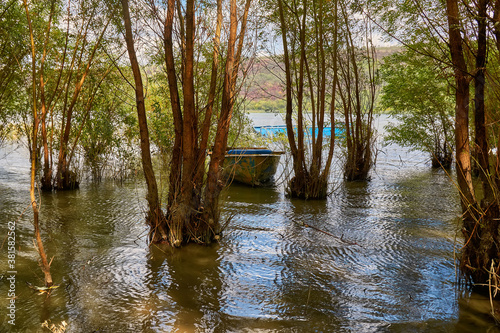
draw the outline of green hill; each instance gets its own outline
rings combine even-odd
[[[246,110],[250,112],[270,112],[285,109],[284,70],[283,64],[277,62],[276,58],[264,56],[256,59],[252,65],[248,72],[246,81],[241,91],[241,95],[246,101]],[[385,57],[401,50],[403,48],[396,46],[389,47],[380,47],[376,49],[377,59],[379,61]]]

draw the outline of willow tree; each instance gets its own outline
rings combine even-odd
[[[463,215],[463,226],[462,231],[465,238],[465,243],[461,256],[460,268],[468,282],[479,284],[487,283],[498,271],[500,260],[500,235],[499,228],[500,206],[499,191],[500,185],[499,176],[500,166],[499,149],[491,162],[489,150],[491,145],[488,140],[496,140],[496,147],[500,147],[499,126],[493,121],[495,117],[494,110],[489,110],[489,123],[485,106],[485,93],[488,49],[492,50],[492,46],[487,37],[488,24],[492,32],[497,30],[500,23],[498,13],[500,6],[496,2],[493,19],[489,18],[488,11],[495,4],[487,0],[481,0],[471,7],[464,8],[455,0],[446,0],[446,7],[450,52],[455,76],[456,92],[456,128],[455,132],[456,142],[456,158],[457,178],[460,191]],[[472,150],[469,140],[469,125],[470,81],[474,79],[474,145]],[[474,186],[472,174],[472,154],[479,167],[480,190]],[[465,25],[471,25],[476,28],[468,32],[474,35],[464,37],[462,32]],[[467,53],[472,51],[475,63],[467,62]],[[490,78],[489,83],[498,85],[498,78]],[[474,46],[469,40],[475,40]]]
[[[415,44],[392,55],[384,57],[380,70],[383,83],[380,105],[387,110],[398,123],[391,123],[385,126],[387,134],[383,140],[389,143],[396,143],[402,146],[427,152],[431,159],[433,168],[451,168],[454,142],[453,129],[454,98],[449,92],[451,88],[447,78],[449,74],[446,68],[442,68],[442,63],[414,51],[419,47]]]
[[[288,1],[278,0],[276,10],[278,18],[277,22],[283,44],[283,59],[285,71],[286,105],[286,121],[287,133],[293,161],[293,168],[294,174],[288,184],[289,196],[307,199],[319,199],[326,198],[328,191],[328,181],[333,158],[335,138],[334,130],[335,126],[335,105],[337,78],[338,1],[330,1],[316,0],[312,1],[302,0]],[[332,135],[326,139],[324,135],[324,127],[328,122],[332,128]],[[305,134],[308,124],[305,118],[309,112],[311,116],[310,125],[310,138]],[[328,145],[328,150],[324,150],[324,145]],[[292,121],[296,118],[296,126]]]
[[[39,204],[37,201],[35,189],[36,183],[37,163],[38,159],[37,154],[39,146],[38,140],[41,115],[38,110],[38,99],[36,77],[36,62],[37,56],[32,23],[28,6],[27,0],[23,0],[27,20],[29,29],[29,37],[31,49],[31,65],[32,69],[31,74],[31,79],[32,87],[31,94],[32,100],[31,104],[32,114],[32,124],[30,158],[31,165],[30,180],[30,197],[34,220],[34,232],[36,241],[36,245],[41,261],[40,265],[44,275],[45,287],[51,287],[53,283],[52,277],[50,271],[50,265],[45,252],[41,236],[39,218]]]
[[[162,29],[160,33],[162,37],[164,66],[168,83],[168,96],[174,125],[175,137],[171,155],[167,209],[165,214],[159,209],[160,202],[156,183],[151,165],[144,99],[139,68],[132,41],[132,32],[127,28],[127,44],[134,74],[139,122],[141,126],[141,144],[143,165],[148,187],[149,212],[156,217],[148,221],[151,227],[150,239],[154,242],[166,241],[176,248],[188,242],[210,244],[221,231],[219,203],[218,199],[223,186],[221,171],[226,149],[230,124],[236,99],[238,78],[245,48],[245,36],[251,1],[246,0],[241,5],[235,0],[227,1],[230,9],[228,17],[223,15],[223,0],[218,0],[215,5],[207,2],[168,0],[165,7],[161,7],[161,3],[150,1],[149,6]],[[203,80],[207,66],[211,68],[207,85]],[[126,27],[131,27],[130,17],[127,24],[127,10],[124,10]],[[123,8],[128,4],[128,0],[122,0]],[[206,52],[208,44],[212,52]]]
[[[147,187],[147,192],[148,210],[146,218],[147,222],[150,227],[150,239],[156,242],[166,238],[167,236],[166,229],[164,225],[165,220],[164,215],[161,209],[159,193],[151,158],[148,123],[147,121],[143,81],[136,53],[133,33],[132,32],[132,25],[128,0],[121,0],[122,12],[125,31],[125,39],[134,80],[135,96],[137,115],[138,120],[142,165]]]
[[[230,124],[236,97],[237,80],[245,44],[245,35],[247,28],[247,22],[251,1],[247,0],[241,5],[235,0],[229,0],[229,25],[223,23],[223,0],[217,0],[216,7],[215,22],[203,22],[213,24],[205,28],[197,29],[197,20],[201,19],[204,11],[207,15],[211,10],[204,2],[169,0],[164,27],[165,66],[168,78],[170,101],[174,119],[175,137],[170,173],[170,183],[167,210],[168,241],[174,246],[179,246],[184,242],[210,243],[220,231],[220,212],[218,199],[224,183],[221,179],[221,169],[225,154]],[[213,36],[213,51],[210,59],[211,65],[210,83],[208,87],[195,85],[199,63],[199,57],[195,55],[196,39],[206,37],[208,32]],[[174,60],[174,51],[178,51],[181,61],[179,67]],[[178,26],[178,33],[174,42],[173,28]],[[210,147],[212,149],[207,169],[206,163]],[[215,120],[215,133],[210,132]],[[226,32],[222,27],[229,27]]]
[[[92,110],[95,106],[94,99],[101,84],[112,68],[108,59],[110,55],[103,52],[103,43],[112,37],[106,35],[111,21],[115,14],[114,8],[109,6],[107,2],[82,0],[70,1],[65,5],[58,0],[42,1],[31,1],[40,16],[46,17],[45,21],[34,26],[33,33],[37,50],[36,69],[36,81],[39,98],[41,137],[43,156],[41,185],[43,190],[50,191],[54,188],[61,190],[72,189],[78,186],[77,176],[72,167],[82,129]]]
[[[345,137],[347,153],[344,169],[344,177],[348,180],[355,181],[368,179],[368,174],[373,164],[373,146],[374,142],[373,117],[378,80],[375,66],[375,49],[372,43],[371,27],[366,18],[360,19],[355,19],[356,15],[346,4],[341,7],[341,15],[343,19],[342,48],[339,58],[339,94],[345,121]]]
[[[25,95],[19,88],[25,84],[25,77],[27,77],[29,72],[24,66],[19,66],[18,60],[25,58],[30,52],[26,37],[27,36],[25,24],[20,24],[25,16],[24,10],[17,0],[0,1],[0,65],[0,105],[0,146],[2,146],[12,129],[12,123],[16,123],[16,119],[19,115],[20,105],[25,104]]]
[[[471,3],[454,0],[447,0],[443,2],[432,0],[416,0],[402,4],[392,0],[372,1],[381,15],[381,23],[389,34],[395,37],[408,46],[415,41],[420,42],[416,52],[440,61],[453,71],[453,91],[455,98],[455,147],[457,186],[460,196],[463,225],[461,229],[464,239],[464,244],[460,254],[460,270],[467,283],[478,285],[488,285],[489,281],[498,281],[498,269],[500,261],[500,219],[500,184],[499,180],[500,162],[500,135],[498,106],[500,102],[498,91],[499,77],[498,64],[500,29],[500,3],[496,0],[479,0]],[[473,164],[477,165],[477,179],[473,171]],[[497,147],[497,152],[493,153],[491,148]],[[404,27],[401,32],[397,31],[399,27]],[[472,125],[468,119],[473,119]]]

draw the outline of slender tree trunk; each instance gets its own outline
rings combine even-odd
[[[485,83],[486,61],[487,39],[486,33],[487,25],[486,19],[487,11],[487,0],[478,0],[478,14],[476,18],[478,26],[478,36],[477,40],[478,48],[476,56],[476,72],[474,77],[475,89],[475,118],[475,148],[477,163],[479,166],[479,174],[483,185],[484,199],[487,202],[491,202],[495,199],[491,181],[489,166],[489,152],[487,140],[486,129],[485,102]]]
[[[200,152],[205,152],[207,148],[212,121],[212,117],[218,80],[219,59],[220,53],[220,40],[222,25],[223,14],[222,13],[222,0],[217,0],[217,17],[215,34],[214,39],[214,48],[212,58],[212,64],[210,84],[208,95],[208,100],[204,119],[201,132]],[[203,182],[203,177],[205,170],[204,163],[199,162],[195,180],[195,181],[199,183]]]
[[[44,83],[43,82],[43,77],[41,74],[41,92],[42,122],[42,134],[43,154],[44,158],[43,169],[43,175],[41,181],[41,189],[44,191],[51,191],[53,187],[52,178],[52,170],[50,162],[50,152],[48,144],[47,125],[47,107],[43,90]]]
[[[457,179],[461,193],[462,212],[470,217],[471,209],[476,206],[476,200],[472,181],[469,139],[469,81],[467,77],[468,73],[463,51],[458,4],[456,0],[446,0],[447,9],[450,50],[454,69],[456,85],[456,97],[455,132]]]
[[[286,120],[287,134],[292,156],[294,174],[288,185],[288,192],[293,197],[306,198],[313,197],[309,192],[308,187],[310,183],[310,177],[305,162],[304,132],[302,108],[303,110],[304,84],[305,48],[305,26],[307,10],[305,2],[303,2],[302,17],[296,16],[297,24],[299,31],[299,67],[297,76],[297,127],[295,132],[293,121],[293,87],[292,78],[294,57],[290,57],[289,44],[288,39],[289,29],[283,0],[278,0],[278,6],[284,53],[286,85]]]
[[[31,204],[34,216],[34,229],[37,247],[41,260],[41,268],[44,274],[45,286],[50,287],[53,283],[50,271],[50,266],[44,249],[39,226],[39,211],[35,195],[36,173],[36,168],[38,157],[37,155],[38,151],[38,129],[40,121],[37,109],[37,92],[35,79],[36,77],[36,56],[32,25],[26,0],[23,0],[29,27],[32,55],[32,94],[33,129],[31,141],[32,142],[31,163],[30,197],[31,201]]]
[[[43,110],[42,114],[42,141],[44,152],[44,160],[43,175],[41,181],[43,191],[50,191],[54,188],[53,177],[53,154],[54,120],[53,111],[57,104],[56,102],[60,97],[64,90],[59,88],[62,80],[67,54],[69,39],[70,19],[69,21],[70,7],[68,5],[68,15],[64,49],[60,66],[58,72],[57,79],[52,94],[48,100],[46,100],[44,88],[45,84],[43,77],[43,61],[42,64],[41,76],[40,80],[42,105]],[[44,59],[46,55],[48,42],[50,37],[50,23],[47,31],[46,40],[44,46]],[[47,131],[48,115],[50,114],[51,126],[52,132],[49,139]],[[52,17],[56,1],[52,1],[51,19]]]
[[[204,194],[205,208],[204,214],[207,225],[205,234],[203,237],[206,243],[211,242],[217,230],[217,225],[219,221],[219,211],[218,200],[220,192],[222,188],[221,177],[221,168],[224,160],[227,143],[227,139],[233,110],[236,80],[234,76],[234,70],[237,65],[235,62],[235,49],[237,30],[237,9],[236,0],[231,0],[230,5],[230,22],[228,46],[227,50],[226,63],[223,86],[221,110],[218,123],[215,141],[210,161],[209,170],[207,174],[207,183]]]
[[[122,4],[125,32],[125,37],[132,70],[134,78],[135,86],[136,105],[139,124],[141,154],[143,170],[148,190],[147,198],[149,209],[147,216],[147,221],[150,226],[150,240],[153,242],[158,242],[167,237],[164,225],[164,217],[161,209],[156,180],[152,164],[151,158],[149,136],[147,120],[145,107],[143,86],[141,74],[135,51],[129,8],[128,4],[128,0],[122,0]]]
[[[289,32],[288,25],[285,19],[285,14],[283,0],[277,0],[278,4],[280,21],[280,27],[282,34],[283,47],[284,53],[285,76],[286,94],[286,115],[285,119],[287,130],[287,135],[292,155],[294,172],[297,173],[301,172],[300,163],[295,162],[299,159],[299,154],[293,130],[288,130],[293,128],[293,105],[292,82],[292,74],[291,61],[287,38]]]
[[[173,49],[173,41],[172,34],[175,10],[175,0],[168,0],[167,9],[167,13],[164,26],[164,40],[165,58],[170,97],[170,102],[173,116],[175,136],[174,143],[172,150],[172,154],[169,179],[169,190],[167,207],[167,211],[171,211],[173,206],[177,201],[180,186],[182,159],[182,152],[183,120],[176,75],[176,70]]]
[[[336,129],[335,117],[336,91],[338,83],[338,0],[334,0],[334,16],[333,49],[332,59],[333,65],[333,79],[331,95],[330,108],[330,116],[332,135],[333,135],[330,144],[326,161],[326,164],[321,177],[325,183],[327,182],[331,167],[333,158],[335,141],[335,127]]]
[[[42,140],[44,161],[43,166],[43,175],[41,179],[41,189],[44,191],[51,191],[53,187],[52,178],[52,169],[50,163],[50,153],[48,144],[47,127],[47,117],[49,105],[47,103],[45,94],[44,66],[47,54],[47,46],[49,41],[52,21],[56,1],[52,0],[50,14],[44,43],[43,54],[40,67],[40,88],[41,110],[41,114]]]
[[[84,84],[88,75],[98,48],[110,22],[111,22],[111,16],[105,24],[92,49],[86,64],[85,65],[85,69],[81,77],[76,84],[73,93],[71,100],[66,111],[66,102],[64,108],[66,116],[65,123],[63,120],[61,131],[62,132],[58,159],[56,178],[56,186],[58,190],[69,190],[77,188],[79,185],[76,173],[72,172],[70,168],[71,162],[68,158],[73,153],[70,149],[70,145],[69,141],[72,128],[72,123],[73,113]],[[80,62],[86,48],[82,45],[79,61]],[[87,31],[85,31],[83,38],[86,39]],[[71,82],[69,78],[68,83]]]
[[[43,175],[41,181],[41,189],[44,191],[52,191],[52,175],[49,158],[49,151],[48,142],[46,121],[47,117],[47,106],[45,96],[45,85],[43,73],[44,67],[44,62],[46,54],[46,51],[44,47],[44,53],[42,59],[40,73],[40,87],[41,109],[41,118],[42,136],[43,154],[44,158],[43,169]]]
[[[494,10],[492,20],[493,29],[493,33],[495,38],[495,43],[498,53],[500,61],[500,0],[494,0]],[[497,141],[497,149],[495,163],[495,183],[498,189],[500,189],[500,133],[499,131]]]

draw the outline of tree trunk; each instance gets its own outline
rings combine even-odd
[[[345,22],[345,61],[339,61],[342,82],[339,86],[340,95],[344,109],[344,115],[346,127],[345,135],[347,144],[347,156],[344,168],[344,176],[347,181],[361,181],[369,179],[369,172],[373,164],[372,153],[372,147],[374,142],[372,125],[376,86],[375,77],[375,54],[371,40],[371,28],[366,24],[365,28],[367,33],[366,44],[364,48],[358,47],[354,41],[351,29],[350,16],[346,8],[342,6],[342,15]],[[363,55],[360,50],[367,51]]]
[[[82,75],[75,85],[71,99],[68,107],[66,102],[69,94],[69,83],[66,87],[66,98],[63,109],[63,120],[61,123],[61,135],[57,167],[56,178],[56,188],[59,190],[70,190],[78,188],[79,185],[76,173],[70,170],[71,159],[67,157],[73,155],[73,151],[70,148],[70,143],[69,143],[72,124],[73,113],[84,84],[87,78],[95,56],[112,17],[110,16],[107,21],[94,44],[86,63],[87,64],[78,64],[84,66],[84,70]],[[83,36],[78,36],[85,40],[87,36],[88,31],[85,31]],[[76,59],[74,53],[73,55],[73,63]],[[72,74],[72,70],[70,70],[70,78]],[[80,55],[79,61],[81,61],[81,53]],[[76,147],[76,141],[75,143],[73,147]]]
[[[185,32],[185,55],[183,65],[183,102],[182,137],[182,168],[180,176],[180,185],[177,192],[175,206],[169,207],[173,213],[168,215],[170,219],[169,242],[175,247],[180,247],[184,240],[184,233],[185,227],[194,219],[194,215],[198,210],[200,201],[200,197],[199,193],[201,184],[196,184],[194,181],[199,160],[199,153],[197,138],[197,131],[198,121],[195,108],[194,69],[194,49],[195,27],[195,7],[194,0],[187,0],[186,5]]]
[[[459,10],[457,0],[446,0],[448,18],[450,47],[456,82],[456,141],[457,177],[460,193],[463,216],[463,226],[462,231],[465,241],[460,260],[460,270],[466,281],[472,284],[488,284],[490,276],[489,271],[492,263],[498,264],[500,254],[498,248],[500,240],[499,233],[499,206],[497,200],[492,200],[492,195],[488,192],[495,190],[493,187],[486,189],[485,198],[480,206],[477,201],[472,181],[469,143],[468,139],[469,99],[469,77],[463,50],[463,40],[461,36]],[[475,108],[476,130],[476,142],[479,153],[479,164],[482,164],[485,171],[489,168],[487,155],[483,155],[487,150],[486,132],[484,125],[484,67],[486,63],[485,34],[484,20],[486,16],[486,3],[481,0],[478,7],[478,50],[474,77],[475,81]],[[485,173],[481,177],[484,186],[490,186],[484,183],[490,175]]]
[[[195,0],[188,0],[185,4],[185,17],[181,14],[179,2],[168,0],[164,32],[165,60],[168,79],[171,105],[174,115],[175,138],[170,177],[169,199],[167,216],[169,228],[169,243],[176,248],[189,241],[208,245],[220,231],[218,198],[222,187],[220,169],[224,159],[233,107],[239,60],[246,29],[246,22],[251,0],[247,0],[241,21],[242,22],[238,36],[237,4],[235,0],[230,1],[230,27],[224,76],[219,74],[218,67],[220,54],[219,50],[222,25],[222,0],[217,0],[217,20],[215,30],[211,77],[207,95],[207,102],[202,109],[195,98],[197,92],[194,83],[196,65],[195,60]],[[205,165],[212,121],[213,108],[221,77],[224,78],[222,90],[221,105],[208,172]],[[173,48],[173,26],[176,9],[178,13],[179,24],[180,52],[183,60],[178,73],[175,66]],[[182,78],[182,106],[177,81]],[[236,48],[237,38],[240,38],[240,42]]]
[[[456,0],[446,0],[448,21],[450,50],[453,64],[456,84],[456,101],[455,134],[457,178],[461,194],[462,211],[470,218],[474,215],[471,209],[476,206],[476,201],[475,194],[472,182],[469,141],[469,81],[467,77],[468,73],[463,51],[462,40],[460,29],[460,23],[458,4]]]
[[[50,266],[44,249],[39,226],[39,211],[35,195],[36,173],[36,168],[38,157],[37,155],[38,151],[38,129],[40,121],[37,111],[37,92],[35,79],[36,77],[36,59],[35,46],[32,26],[27,1],[23,1],[26,13],[29,29],[32,55],[32,96],[33,128],[31,141],[32,143],[31,162],[30,198],[31,200],[31,204],[34,216],[34,230],[37,247],[41,260],[41,268],[44,274],[45,287],[50,287],[53,283],[50,271]]]
[[[484,198],[485,202],[492,202],[494,199],[494,194],[491,185],[491,180],[489,166],[489,152],[487,140],[485,108],[485,83],[487,40],[486,32],[487,26],[486,20],[487,10],[487,0],[478,0],[478,14],[476,18],[478,26],[478,30],[476,62],[476,72],[474,77],[475,89],[475,97],[474,101],[475,107],[474,119],[475,123],[475,155],[477,163],[479,167],[479,174],[483,187]]]
[[[48,192],[52,191],[53,187],[52,177],[52,166],[50,162],[50,152],[48,144],[47,128],[46,123],[46,116],[47,114],[45,108],[42,111],[42,134],[43,154],[44,158],[43,169],[43,175],[41,179],[41,187],[42,191]]]
[[[183,128],[182,124],[183,120],[176,75],[175,60],[174,58],[172,33],[175,9],[175,0],[168,0],[167,14],[164,26],[164,38],[165,60],[170,97],[170,101],[174,122],[174,128],[175,134],[174,145],[172,149],[172,153],[169,180],[169,190],[167,208],[168,213],[177,201],[177,196],[180,186],[182,159],[182,144]]]
[[[41,187],[42,191],[51,191],[53,187],[52,180],[52,169],[50,163],[50,154],[48,145],[47,130],[46,124],[49,105],[47,105],[45,90],[44,68],[47,52],[47,46],[49,41],[52,21],[56,1],[52,0],[51,7],[44,44],[40,68],[40,91],[41,113],[41,118],[42,140],[44,161],[43,162],[43,175],[41,179]]]
[[[43,74],[43,67],[45,56],[45,47],[44,50],[44,55],[42,61],[40,73],[40,87],[41,109],[41,114],[42,140],[44,161],[43,162],[43,175],[41,179],[41,187],[42,191],[52,191],[53,186],[52,179],[52,169],[50,163],[50,154],[48,145],[47,128],[46,124],[47,114],[47,106],[45,96],[45,91],[44,86],[45,86]]]
[[[135,84],[135,92],[137,113],[139,125],[141,154],[143,170],[147,186],[147,199],[149,208],[146,219],[150,227],[150,240],[153,242],[158,242],[166,238],[167,236],[164,224],[164,216],[161,208],[157,185],[151,159],[149,136],[145,106],[143,86],[140,70],[135,51],[133,36],[132,32],[128,0],[122,0],[122,4],[125,30],[125,36],[127,47]]]
[[[221,181],[221,168],[224,160],[230,123],[232,116],[235,94],[236,77],[234,75],[235,65],[235,49],[237,29],[237,25],[236,0],[231,0],[230,7],[230,21],[229,36],[224,77],[221,108],[214,145],[210,161],[209,169],[207,175],[207,183],[204,194],[204,221],[206,222],[205,229],[202,233],[202,238],[206,243],[210,243],[213,239],[218,229],[219,217],[220,212],[218,202],[219,195],[223,185]]]
[[[332,133],[335,133],[336,124],[335,119],[335,114],[336,94],[338,82],[338,0],[335,0],[334,7],[334,16],[333,47],[332,59],[333,65],[333,79],[331,95],[330,110],[330,117],[331,123]],[[323,178],[323,182],[327,183],[333,158],[335,142],[335,134],[331,140],[326,161],[325,167],[321,176]]]
[[[494,10],[492,20],[493,28],[493,32],[495,39],[495,43],[498,53],[500,60],[500,0],[494,0]],[[495,183],[497,188],[500,189],[500,131],[497,138],[497,149],[495,161]]]

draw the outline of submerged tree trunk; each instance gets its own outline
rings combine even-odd
[[[235,87],[236,83],[233,79],[234,75],[235,57],[235,48],[237,29],[236,1],[232,0],[230,6],[230,21],[228,47],[224,77],[220,116],[208,171],[207,174],[207,182],[204,192],[204,199],[205,203],[203,220],[208,224],[202,237],[206,242],[210,242],[214,236],[211,230],[217,229],[215,224],[218,223],[220,211],[218,204],[218,199],[222,186],[220,170],[224,159],[227,145],[227,139],[229,131],[229,127],[232,116],[235,93]]]
[[[483,0],[479,1],[477,8],[478,38],[475,74],[470,74],[466,64],[463,47],[464,41],[461,35],[461,22],[458,2],[454,0],[446,0],[447,9],[450,47],[455,76],[456,88],[456,160],[457,177],[460,193],[463,216],[463,226],[462,231],[465,241],[460,260],[460,270],[467,282],[478,285],[487,284],[491,276],[490,269],[493,265],[497,273],[500,256],[499,215],[498,191],[490,177],[488,157],[484,107],[484,73],[486,61],[486,28],[485,24],[487,8],[487,2]],[[480,167],[480,176],[483,186],[483,199],[479,205],[472,179],[471,164],[471,154],[469,146],[469,81],[473,77],[475,81],[475,106],[476,144],[478,163]]]
[[[47,34],[47,37],[44,48],[44,52],[41,63],[40,78],[40,88],[41,110],[41,118],[42,140],[44,161],[43,162],[43,175],[41,179],[41,189],[44,191],[52,191],[52,170],[49,157],[50,155],[47,137],[47,129],[46,122],[48,111],[48,107],[46,102],[45,93],[45,83],[43,74],[44,68],[44,64],[46,53],[46,46],[50,29],[50,21],[49,26]]]
[[[72,157],[76,148],[79,137],[78,135],[74,136],[73,145],[70,141],[74,125],[75,112],[79,109],[77,103],[81,97],[84,85],[88,77],[98,50],[101,46],[102,41],[109,25],[113,17],[113,13],[110,13],[97,36],[96,40],[91,43],[89,42],[90,34],[89,27],[92,22],[92,14],[99,15],[94,7],[82,21],[83,25],[79,30],[76,37],[76,44],[73,51],[70,68],[65,69],[69,72],[65,86],[60,135],[59,149],[55,179],[55,187],[59,190],[71,190],[79,187],[78,175],[71,168]],[[71,84],[73,75],[80,73],[81,69],[81,74],[77,79],[73,88]],[[89,52],[87,58],[83,57],[84,53],[88,48]],[[87,120],[87,116],[83,115],[83,123]],[[86,111],[90,111],[91,105],[89,105]],[[66,34],[71,34],[68,28]],[[107,76],[107,71],[102,75]],[[88,95],[92,95],[91,91]]]
[[[220,171],[225,154],[229,129],[235,97],[235,90],[246,27],[247,17],[251,0],[246,0],[244,12],[239,19],[237,13],[237,4],[235,0],[230,1],[229,29],[224,74],[218,71],[220,54],[219,49],[222,24],[222,0],[217,0],[217,21],[215,25],[214,50],[212,60],[212,69],[206,103],[201,106],[199,101],[195,98],[202,87],[195,86],[195,72],[197,68],[195,54],[196,19],[195,0],[188,0],[185,4],[185,17],[180,11],[182,6],[175,0],[168,0],[164,31],[165,61],[168,80],[171,106],[174,114],[175,139],[170,174],[169,200],[167,208],[168,234],[169,243],[176,247],[189,242],[208,244],[214,240],[220,231],[219,210],[218,198],[223,185]],[[220,109],[218,113],[217,126],[208,171],[206,169],[207,148],[213,123],[212,117],[217,91],[223,78]],[[180,35],[180,51],[183,56],[180,70],[176,69],[174,57],[173,27],[177,11]],[[178,78],[182,78],[182,91],[179,91]],[[241,24],[238,35],[238,19]]]
[[[350,18],[346,8],[342,8],[342,13],[344,20],[345,58],[338,63],[341,70],[341,80],[339,80],[339,90],[344,112],[346,130],[345,134],[347,146],[347,155],[344,170],[344,178],[350,181],[367,180],[369,172],[373,164],[373,151],[374,135],[372,126],[376,92],[375,63],[375,52],[371,40],[371,36],[365,36],[366,44],[364,49],[357,46],[354,41]],[[367,35],[372,34],[367,24],[365,28]]]
[[[43,154],[43,165],[41,181],[41,190],[48,192],[52,191],[54,187],[53,170],[53,137],[54,133],[53,124],[53,113],[62,92],[60,88],[63,77],[69,41],[69,37],[70,20],[68,19],[65,37],[65,43],[59,68],[57,70],[57,77],[54,82],[51,93],[47,93],[45,88],[46,82],[44,70],[46,58],[50,52],[49,43],[51,39],[52,24],[52,20],[54,16],[57,2],[56,0],[51,0],[51,8],[43,48],[43,54],[40,66],[40,81],[39,79],[40,88],[41,112],[42,110],[41,122]],[[49,115],[51,119],[51,129],[52,131],[49,137],[48,129]]]
[[[463,216],[463,233],[467,245],[463,250],[460,267],[462,272],[470,282],[478,282],[474,276],[476,270],[481,272],[482,266],[478,267],[475,253],[477,245],[477,237],[478,233],[475,228],[477,219],[476,200],[472,180],[470,157],[469,138],[469,83],[467,77],[467,68],[463,53],[462,38],[460,34],[460,24],[458,4],[456,0],[447,0],[447,9],[450,47],[451,55],[454,68],[456,87],[456,112],[455,121],[456,159],[457,180],[459,186]]]
[[[154,242],[159,242],[167,237],[164,223],[165,219],[161,208],[157,185],[151,159],[149,134],[144,99],[143,85],[140,70],[135,51],[133,36],[131,27],[131,23],[128,0],[122,0],[122,4],[125,32],[125,37],[135,84],[135,92],[137,113],[139,125],[141,154],[143,170],[147,186],[147,199],[149,209],[147,215],[147,222],[150,227],[150,240]]]
[[[37,110],[37,92],[35,79],[36,77],[36,60],[35,45],[32,26],[27,1],[23,0],[29,27],[30,41],[31,41],[32,59],[32,99],[33,128],[31,140],[32,144],[30,157],[31,161],[30,194],[31,204],[34,216],[34,230],[37,248],[41,261],[40,265],[44,275],[45,286],[50,287],[53,283],[50,271],[50,266],[44,249],[39,226],[39,210],[35,194],[36,174],[36,169],[38,158],[38,131],[40,120]]]
[[[328,181],[333,153],[335,138],[335,121],[334,117],[337,76],[337,31],[338,27],[337,14],[337,1],[332,2],[316,1],[302,1],[297,3],[289,4],[279,0],[277,6],[279,17],[278,25],[281,32],[283,45],[283,58],[285,69],[286,107],[286,119],[287,134],[293,162],[293,176],[289,181],[287,191],[290,196],[305,199],[323,199],[327,197],[328,191]],[[330,106],[330,125],[332,129],[326,163],[323,158],[325,140],[323,134],[328,106]],[[305,113],[308,102],[311,106],[311,113],[312,121],[310,142],[309,146],[305,134]],[[331,34],[332,38],[327,41],[325,30],[328,26],[326,22],[330,17],[334,22],[334,30]],[[327,82],[326,78],[333,71],[332,95],[327,97]],[[331,62],[327,62],[326,56],[331,49],[330,42],[334,47]],[[296,125],[292,124],[296,108]]]

